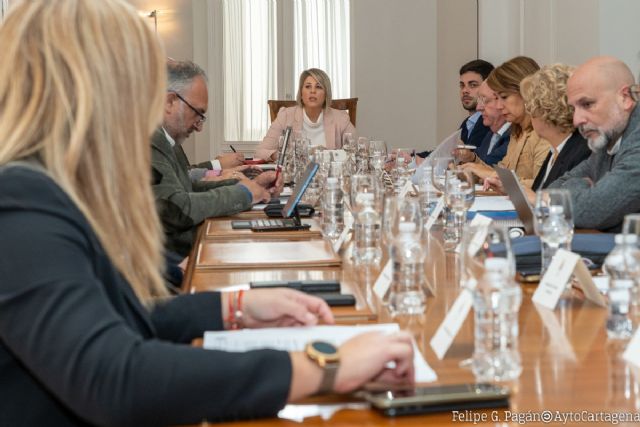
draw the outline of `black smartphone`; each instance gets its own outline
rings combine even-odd
[[[356,302],[355,297],[349,294],[343,294],[335,292],[330,293],[320,292],[312,293],[312,295],[323,299],[328,305],[333,307],[338,306],[355,306]]]
[[[507,407],[510,391],[507,387],[486,383],[478,383],[476,384],[464,384],[420,387],[409,390],[374,392],[363,391],[358,394],[371,403],[373,407],[381,411],[388,416],[393,416],[459,410],[479,408],[502,407]]]

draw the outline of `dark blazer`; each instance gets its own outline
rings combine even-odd
[[[556,161],[551,169],[547,178],[543,183],[544,176],[546,171],[547,166],[553,154],[550,152],[543,163],[539,172],[534,181],[532,188],[535,190],[544,189],[561,176],[575,167],[591,155],[591,151],[586,140],[581,136],[578,130],[575,130],[568,140],[563,148],[560,152]]]
[[[198,225],[208,217],[228,216],[250,208],[252,203],[250,190],[240,185],[235,185],[238,180],[192,182],[188,174],[189,164],[184,152],[180,156],[171,146],[162,129],[158,129],[154,134],[151,141],[152,159],[152,169],[154,177],[153,189],[159,214],[162,222],[166,237],[166,249],[184,257],[188,255],[193,243]]]
[[[493,134],[492,132],[488,132],[480,145],[476,151],[476,155],[488,165],[494,165],[500,161],[506,154],[509,144],[511,132],[511,127],[509,127],[499,139],[496,143],[490,154],[487,154]]]
[[[25,166],[0,168],[0,328],[0,426],[150,426],[200,423],[203,419],[220,420],[274,415],[286,402],[291,376],[291,361],[286,352],[268,350],[236,353],[206,350],[189,345],[192,339],[201,336],[205,330],[221,329],[220,300],[218,293],[201,293],[176,297],[157,305],[150,311],[142,305],[129,285],[111,263],[88,222],[65,193],[47,175]]]
[[[461,140],[466,144],[473,145],[479,147],[487,134],[487,133],[491,133],[490,128],[483,124],[482,116],[480,116],[472,129],[470,135],[466,125],[468,118],[463,121],[460,127],[461,131]]]

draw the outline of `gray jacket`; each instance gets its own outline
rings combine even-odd
[[[250,208],[252,203],[250,192],[242,186],[237,184],[237,180],[228,180],[213,182],[192,182],[188,173],[188,163],[179,160],[169,142],[166,138],[162,129],[157,129],[152,138],[152,165],[154,178],[153,187],[157,207],[167,239],[166,248],[183,256],[187,256],[193,244],[197,226],[208,217],[217,217],[231,215]]]
[[[622,136],[619,151],[614,155],[608,155],[606,148],[594,152],[585,160],[573,169],[556,180],[549,188],[565,188],[570,190],[572,198],[574,223],[577,228],[589,228],[614,231],[619,230],[625,215],[632,213],[640,212],[640,106],[636,105],[630,117],[629,122]],[[589,178],[594,184],[590,185],[585,178]]]

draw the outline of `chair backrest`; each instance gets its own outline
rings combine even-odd
[[[354,98],[338,99],[333,99],[330,107],[341,110],[345,110],[348,112],[351,123],[356,127],[356,118],[358,97]],[[289,107],[297,105],[295,100],[269,100],[267,101],[269,109],[271,121],[274,121],[279,111],[283,107]]]

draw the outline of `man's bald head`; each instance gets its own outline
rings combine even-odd
[[[634,77],[627,65],[615,58],[604,56],[591,59],[577,68],[569,79],[567,86],[568,103],[575,107],[574,118],[574,124],[588,141],[592,150],[601,149],[606,146],[610,148],[622,134],[627,127],[628,121],[635,104],[630,94],[629,87],[634,84]]]

